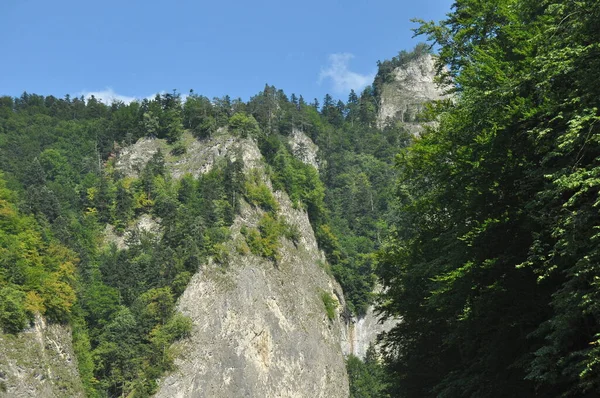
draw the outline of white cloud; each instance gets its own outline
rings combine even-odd
[[[97,100],[109,105],[116,101],[120,101],[127,104],[136,100],[139,100],[139,98],[128,96],[122,95],[117,93],[111,88],[106,88],[105,90],[99,91],[85,91],[81,93],[86,99],[90,98],[93,95]]]
[[[348,93],[352,89],[358,92],[367,85],[371,84],[375,76],[375,73],[367,74],[362,74],[351,71],[348,67],[349,62],[355,55],[348,53],[336,53],[329,56],[329,63],[326,68],[321,70],[319,78],[319,83],[326,79],[330,79],[332,83],[332,87],[335,93],[340,94]]]

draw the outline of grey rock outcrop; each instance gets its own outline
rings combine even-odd
[[[129,246],[128,241],[131,237],[132,232],[137,232],[137,237],[142,233],[147,233],[159,238],[161,234],[160,225],[156,218],[146,214],[142,214],[126,229],[125,233],[121,234],[116,233],[113,225],[109,224],[106,225],[103,234],[105,245],[115,244],[118,250],[126,250]]]
[[[352,354],[362,359],[365,359],[367,351],[372,344],[377,352],[379,350],[379,336],[389,331],[401,321],[399,318],[391,318],[383,319],[382,315],[377,311],[375,305],[370,305],[365,314],[358,317],[354,316],[348,319],[346,323],[346,327],[342,336],[342,348],[345,356]],[[379,294],[382,290],[381,286],[377,285],[374,290],[374,294]]]
[[[318,170],[319,169],[318,158],[318,147],[306,134],[299,130],[294,128],[290,134],[289,141],[292,152],[298,159],[307,164],[310,164]]]
[[[434,57],[429,54],[425,54],[410,61],[405,65],[395,68],[392,73],[392,81],[382,85],[378,106],[377,125],[382,129],[389,122],[397,120],[404,123],[407,128],[414,134],[418,134],[423,128],[422,124],[417,120],[417,116],[423,109],[425,103],[432,100],[437,100],[445,98],[444,91],[434,80],[436,74]]]
[[[131,177],[137,177],[154,154],[160,149],[165,156],[165,159],[172,177],[177,179],[188,173],[196,177],[211,170],[217,161],[227,156],[234,160],[238,155],[242,157],[247,168],[260,167],[262,157],[256,145],[250,145],[250,139],[237,139],[228,134],[226,128],[222,128],[212,137],[202,141],[195,140],[189,133],[184,134],[183,140],[187,146],[185,154],[174,156],[170,154],[168,145],[165,140],[153,138],[142,138],[136,143],[121,150],[116,160],[115,167],[119,172]]]
[[[318,247],[306,211],[294,207],[284,192],[273,192],[280,206],[279,216],[298,229],[300,238],[297,245],[283,238],[278,264],[239,249],[244,239],[240,232],[242,227],[255,228],[263,212],[244,202],[231,230],[232,237],[227,246],[226,266],[211,262],[202,265],[179,300],[178,309],[194,321],[191,337],[176,344],[176,370],[161,380],[157,397],[345,397],[349,394],[344,358],[351,353],[364,359],[368,347],[377,341],[377,335],[392,328],[396,321],[381,323],[371,307],[362,318],[341,317],[345,304],[341,287],[325,270],[325,257]],[[223,157],[243,157],[246,172],[257,169],[266,185],[272,186],[265,172],[261,154],[253,140],[234,138],[223,132],[210,140],[188,142],[187,153],[178,157],[167,157],[167,167],[175,179],[188,172],[195,176],[208,171]],[[144,139],[123,151],[116,164],[122,172],[136,174],[160,147],[168,154],[168,147],[163,140]],[[301,131],[293,131],[288,140],[295,155],[307,164],[317,165],[317,146]],[[324,292],[337,299],[338,306],[334,320],[327,317],[322,297]],[[110,242],[112,234],[107,230],[106,237]],[[139,220],[151,225],[152,220]]]
[[[352,354],[364,360],[368,349],[372,344],[377,349],[379,335],[388,332],[400,321],[396,319],[389,319],[382,321],[380,316],[375,310],[373,306],[370,306],[362,317],[354,317],[349,320],[342,336],[342,345],[343,351],[346,356]]]
[[[78,374],[77,363],[73,349],[70,328],[66,326],[51,324],[46,324],[43,318],[38,316],[35,321],[33,327],[22,332],[17,335],[4,334],[0,332],[0,397],[20,398],[33,397],[47,398],[60,397],[84,397],[82,384]]]

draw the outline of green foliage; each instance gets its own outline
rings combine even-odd
[[[285,222],[282,227],[283,231],[282,232],[283,237],[290,241],[296,246],[298,245],[301,237],[300,232],[297,226],[297,225]]]
[[[251,137],[255,137],[260,134],[260,129],[258,124],[255,119],[252,115],[248,115],[242,112],[234,114],[229,120],[229,126],[232,133],[243,138]]]
[[[76,355],[79,374],[87,397],[98,397],[98,392],[95,385],[97,381],[94,377],[94,363],[92,355],[92,350],[89,336],[87,328],[85,324],[85,320],[78,315],[74,317],[72,323],[72,339],[73,349]]]
[[[253,254],[267,258],[277,263],[280,259],[279,250],[281,246],[280,239],[285,236],[290,236],[289,228],[286,222],[266,212],[259,221],[258,228],[242,228],[241,232],[245,237],[247,243],[250,249]]]
[[[15,199],[14,194],[5,187],[5,181],[0,173],[0,282],[3,287],[0,297],[0,327],[15,333],[27,325],[33,314],[38,313],[45,314],[51,321],[68,322],[75,299],[74,285],[75,275],[75,266],[78,260],[73,252],[53,240],[44,239],[41,232],[45,232],[32,217],[22,215],[11,201]]]
[[[278,204],[264,180],[244,177],[241,153],[235,156],[238,161],[223,161],[197,179],[187,175],[175,182],[166,169],[165,156],[159,150],[139,173],[139,178],[124,177],[114,166],[122,147],[147,136],[165,139],[172,144],[174,157],[184,151],[179,139],[186,128],[199,140],[213,136],[219,128],[228,126],[233,135],[255,139],[268,163],[267,168],[274,190],[285,190],[296,208],[306,210],[318,241],[330,264],[323,267],[332,270],[347,295],[349,309],[361,314],[372,301],[374,254],[384,237],[386,228],[398,217],[387,205],[393,194],[393,155],[411,140],[401,126],[390,126],[383,132],[374,128],[378,101],[372,86],[350,96],[347,104],[327,95],[320,110],[317,99],[308,105],[302,96],[292,95],[290,100],[283,91],[268,85],[247,103],[226,97],[210,99],[191,93],[183,104],[178,93],[156,95],[155,99],[107,106],[94,99],[45,97],[25,93],[19,98],[0,97],[0,167],[10,185],[9,207],[2,207],[0,239],[0,282],[12,289],[9,313],[19,315],[21,305],[27,316],[36,311],[43,312],[53,321],[72,321],[81,372],[88,394],[102,396],[151,396],[162,373],[172,369],[171,342],[185,334],[174,331],[172,305],[200,265],[210,257],[222,264],[228,264],[229,228],[239,208],[239,196],[266,212],[256,229],[245,229],[246,242],[237,249],[278,261],[283,238],[299,244],[299,229],[277,217]],[[319,171],[294,157],[286,138],[298,132],[306,133],[319,147]],[[127,241],[127,250],[101,243],[107,222]],[[160,235],[136,229],[136,220],[143,215],[151,215],[160,222]]]
[[[131,181],[125,180],[121,180],[116,185],[114,201],[112,207],[112,218],[115,229],[119,232],[123,232],[131,219],[133,215],[133,205],[134,207],[133,197],[131,193]]]
[[[169,348],[172,343],[180,339],[188,336],[191,331],[192,327],[191,319],[180,314],[174,314],[165,325],[159,324],[150,332],[150,340],[153,350],[153,357],[152,361],[155,367],[158,364],[166,370],[172,370],[173,357]]]
[[[185,128],[192,130],[192,134],[197,138],[201,139],[209,137],[216,132],[217,124],[214,116],[216,112],[210,100],[205,97],[192,94],[186,99],[183,109],[183,124]]]
[[[186,153],[187,149],[186,143],[181,140],[179,140],[173,144],[172,148],[170,153],[175,156],[180,156]]]
[[[334,320],[335,318],[336,312],[338,305],[338,301],[332,297],[332,295],[328,292],[323,291],[321,295],[321,299],[323,303],[325,310],[327,316],[329,320]]]
[[[227,262],[228,250],[223,243],[230,239],[229,225],[233,222],[233,213],[237,207],[237,198],[243,193],[242,162],[226,161],[219,163],[209,172],[196,179],[189,175],[185,176],[178,182],[169,178],[162,153],[158,152],[143,169],[139,179],[131,181],[121,180],[115,183],[124,187],[124,194],[133,197],[142,193],[153,200],[144,210],[160,217],[162,236],[142,231],[130,230],[126,235],[128,250],[118,250],[116,246],[110,246],[101,251],[98,258],[100,278],[86,287],[83,303],[94,349],[95,376],[100,382],[100,390],[111,394],[132,394],[146,396],[153,394],[157,387],[156,381],[166,371],[172,370],[174,358],[170,347],[173,342],[188,335],[191,327],[191,320],[174,313],[175,300],[184,290],[192,275],[209,256],[223,265]],[[125,329],[135,330],[139,339],[129,340],[116,369],[108,360],[121,347],[110,332],[118,318]]]
[[[411,140],[410,134],[399,125],[393,125],[382,132],[374,128],[376,101],[372,89],[366,89],[359,99],[355,93],[347,105],[337,103],[330,97],[326,98],[321,113],[297,99],[291,103],[272,87],[267,86],[261,94],[251,99],[249,107],[264,131],[275,131],[274,120],[281,120],[279,132],[286,135],[294,128],[302,130],[318,144],[321,164],[321,174],[312,166],[293,156],[283,137],[275,134],[259,137],[258,143],[262,153],[270,166],[270,175],[274,190],[285,190],[296,207],[306,208],[320,248],[324,250],[335,276],[340,282],[346,294],[349,309],[361,315],[372,301],[372,290],[375,282],[373,254],[382,240],[388,221],[392,216],[388,204],[393,195],[393,181],[395,174],[393,167],[394,155],[401,148],[409,144]]]
[[[5,332],[12,333],[16,333],[24,329],[29,324],[32,319],[31,314],[25,310],[25,293],[10,286],[7,286],[0,289],[0,325]]]
[[[42,313],[49,322],[71,322],[74,344],[82,380],[88,396],[149,396],[156,390],[156,380],[166,371],[172,369],[171,343],[189,333],[191,321],[173,313],[174,302],[202,261],[229,236],[223,232],[232,221],[238,198],[243,190],[240,162],[224,162],[198,180],[185,179],[182,188],[167,176],[163,153],[157,152],[141,172],[139,179],[124,178],[113,169],[115,151],[145,135],[153,135],[175,142],[182,131],[180,122],[183,115],[178,94],[166,94],[142,103],[104,105],[98,102],[55,98],[25,95],[17,101],[6,102],[10,112],[0,112],[0,164],[12,189],[8,190],[3,176],[0,183],[0,328],[15,333],[27,326],[35,313]],[[161,214],[162,238],[134,230],[124,234],[130,248],[121,251],[114,247],[101,248],[104,223],[113,223],[117,232],[122,233],[131,226],[136,213]],[[17,209],[16,203],[22,203],[27,215]],[[76,251],[80,259],[64,244]]]
[[[250,173],[245,185],[245,198],[252,204],[259,207],[265,211],[275,216],[279,209],[279,205],[278,203],[272,194],[270,188],[263,182],[259,180],[258,173],[254,171]]]
[[[350,389],[350,398],[382,398],[391,397],[386,392],[387,384],[385,371],[383,365],[378,359],[372,344],[367,351],[366,356],[364,361],[353,355],[349,355],[346,361],[346,365],[349,379]]]
[[[216,121],[212,116],[208,116],[200,123],[194,127],[193,131],[194,137],[201,139],[210,138],[217,130],[217,125]]]
[[[302,203],[306,208],[312,223],[316,225],[320,225],[326,217],[326,211],[324,205],[324,187],[315,168],[311,165],[307,165],[292,156],[284,146],[280,146],[274,156],[271,163],[273,168],[274,173],[272,177],[273,183],[275,189],[284,189],[288,194],[291,200],[297,204]]]
[[[402,316],[402,322],[387,336],[387,363],[394,376],[394,396],[498,396],[498,391],[507,396],[592,396],[600,391],[597,342],[600,331],[597,274],[598,189],[598,101],[600,90],[597,80],[600,5],[595,1],[569,2],[536,2],[525,0],[489,2],[457,1],[451,14],[442,23],[423,23],[416,33],[423,33],[440,46],[439,67],[441,80],[454,82],[455,101],[434,107],[439,122],[398,157],[399,183],[399,209],[393,236],[380,254],[379,273],[386,288],[382,306],[388,315]]]
[[[145,100],[142,104],[141,109],[143,120],[143,127],[147,135],[167,139],[168,142],[173,143],[180,139],[183,133],[183,124],[181,112],[181,98],[179,94],[175,92],[171,94],[167,93],[161,95],[157,94],[155,98],[151,101]]]

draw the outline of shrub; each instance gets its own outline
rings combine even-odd
[[[187,148],[185,144],[181,139],[173,144],[172,148],[170,153],[174,156],[179,156],[185,154],[187,150]]]
[[[331,320],[335,319],[335,314],[338,304],[337,300],[333,298],[331,294],[327,292],[324,291],[321,296],[325,309],[328,318]]]
[[[274,215],[279,209],[279,205],[272,193],[270,189],[265,183],[261,181],[257,170],[252,170],[249,175],[245,183],[245,197],[248,202]]]
[[[259,256],[270,259],[276,262],[281,258],[278,252],[281,245],[279,240],[282,235],[282,226],[279,220],[265,213],[259,222],[258,229],[250,228],[242,228],[241,232],[245,237],[249,248],[252,253]]]
[[[31,317],[25,309],[25,293],[10,286],[7,286],[0,289],[0,325],[5,332],[12,333],[16,333],[22,330],[29,324]]]
[[[231,129],[232,133],[241,137],[246,138],[250,136],[255,136],[259,134],[260,130],[259,126],[257,122],[253,116],[246,114],[242,112],[238,112],[233,115],[229,120],[229,125]]]
[[[226,265],[229,261],[229,251],[227,247],[222,243],[218,243],[213,245],[211,249],[211,253],[215,262],[222,265]]]
[[[196,139],[203,139],[211,137],[217,130],[217,123],[213,116],[206,116],[193,128],[192,133]]]
[[[279,210],[279,206],[267,185],[263,183],[256,184],[251,182],[247,182],[245,186],[245,190],[246,192],[245,196],[248,201],[252,204],[259,207],[264,210],[270,213],[274,214]]]
[[[298,245],[300,238],[300,232],[297,226],[295,225],[289,224],[283,221],[282,220],[283,228],[283,235],[286,239],[290,240],[296,247]]]

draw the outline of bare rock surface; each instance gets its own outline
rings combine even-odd
[[[158,237],[161,233],[160,224],[157,219],[147,214],[142,214],[128,227],[124,233],[120,234],[116,233],[113,225],[109,224],[106,224],[103,234],[105,245],[115,244],[119,250],[126,250],[129,246],[128,241],[134,232],[135,232],[137,236],[142,233],[148,233]]]
[[[289,141],[293,155],[300,160],[305,163],[314,166],[318,171],[319,167],[317,154],[318,150],[318,146],[303,132],[299,130],[294,128],[291,133],[289,137]]]
[[[210,138],[202,140],[196,140],[187,132],[182,139],[186,145],[186,153],[176,156],[170,154],[170,147],[164,139],[148,138],[142,138],[132,145],[121,150],[115,164],[115,169],[130,177],[137,177],[146,164],[159,149],[163,152],[172,177],[178,179],[188,173],[196,177],[211,170],[217,161],[222,160],[226,157],[234,160],[241,155],[247,169],[258,167],[261,163],[262,157],[258,148],[251,139],[245,139],[235,138],[228,134],[222,127],[217,134]]]
[[[382,128],[391,121],[401,121],[414,134],[418,134],[423,128],[422,124],[418,122],[417,116],[423,109],[425,103],[432,100],[437,100],[445,98],[443,89],[438,86],[434,79],[436,74],[435,67],[435,60],[432,55],[426,54],[408,62],[406,65],[393,69],[393,81],[383,85],[379,102],[377,121],[378,128]]]
[[[325,257],[319,249],[306,212],[295,208],[284,192],[273,192],[280,205],[279,216],[298,229],[300,238],[296,245],[282,238],[281,259],[277,263],[240,250],[244,240],[239,229],[256,227],[263,212],[244,202],[231,230],[232,238],[228,245],[225,264],[210,263],[201,265],[178,302],[178,309],[193,320],[192,336],[176,344],[176,369],[161,381],[156,397],[347,397],[349,392],[344,358],[351,353],[363,359],[370,344],[375,343],[378,335],[394,326],[396,321],[381,323],[372,306],[361,318],[341,317],[345,304],[341,287],[325,270]],[[258,170],[262,180],[271,188],[271,184],[265,172],[262,157],[255,143],[250,139],[234,138],[223,132],[214,137],[204,141],[188,140],[186,153],[178,157],[166,156],[167,166],[175,179],[187,173],[197,176],[208,171],[226,156],[233,160],[241,155],[246,171]],[[143,139],[121,152],[116,167],[134,177],[159,148],[168,155],[168,145],[162,140]],[[316,166],[318,147],[302,132],[294,130],[288,139],[294,155],[304,162]],[[331,321],[327,316],[322,298],[324,291],[339,302],[335,318]],[[135,222],[134,228],[157,233],[156,221],[146,216]],[[115,235],[109,226],[105,232],[106,239],[124,248],[123,239]]]
[[[58,397],[84,397],[82,384],[78,374],[77,363],[72,345],[70,328],[62,325],[47,324],[42,317],[37,317],[32,327],[16,335],[0,333],[0,397],[20,398],[31,397],[49,398]]]
[[[364,360],[368,349],[373,344],[377,350],[378,337],[383,333],[389,332],[400,320],[396,319],[392,319],[382,320],[380,315],[376,311],[374,306],[370,306],[362,317],[353,317],[347,322],[347,326],[344,330],[341,338],[343,351],[346,356],[352,354]]]

